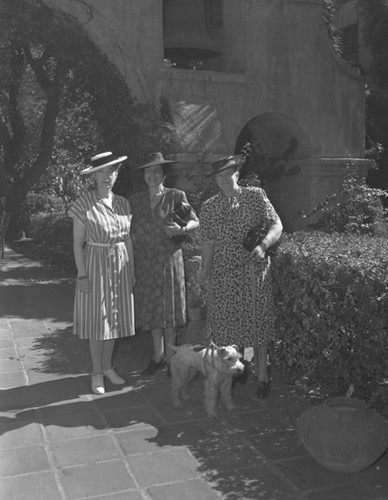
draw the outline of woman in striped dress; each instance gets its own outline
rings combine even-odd
[[[117,178],[119,169],[126,156],[117,158],[110,151],[94,156],[91,160],[91,166],[83,170],[81,174],[93,173],[97,189],[88,192],[75,201],[69,212],[73,220],[73,246],[78,275],[75,295],[73,332],[81,339],[88,339],[92,363],[92,391],[97,394],[105,393],[104,376],[113,384],[122,385],[125,381],[115,371],[112,365],[112,357],[115,339],[135,335],[133,297],[134,275],[133,250],[130,234],[132,213],[128,200],[113,193],[112,188]]]

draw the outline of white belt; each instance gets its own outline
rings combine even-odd
[[[92,246],[105,247],[112,248],[112,247],[125,244],[125,241],[122,241],[114,243],[100,243],[88,241],[87,244]]]

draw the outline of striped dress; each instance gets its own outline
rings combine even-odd
[[[85,226],[86,234],[85,257],[86,261],[86,269],[90,282],[90,289],[88,293],[80,292],[77,287],[75,292],[73,333],[82,339],[108,340],[135,335],[134,320],[134,306],[130,263],[125,242],[130,236],[130,230],[132,214],[129,200],[114,194],[111,208],[98,198],[95,191],[90,191],[74,202],[69,211],[70,216],[77,219]]]

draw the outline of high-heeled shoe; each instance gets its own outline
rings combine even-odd
[[[257,387],[256,394],[258,398],[263,399],[267,398],[269,394],[269,390],[270,386],[269,381],[259,381]]]
[[[111,368],[107,370],[104,370],[104,375],[112,384],[117,385],[121,385],[125,384],[125,380],[117,374],[113,368]]]
[[[105,389],[104,385],[103,376],[102,374],[95,374],[91,376],[92,381],[91,386],[94,394],[101,395],[105,393]]]

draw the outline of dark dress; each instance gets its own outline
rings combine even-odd
[[[249,253],[243,248],[243,241],[249,229],[255,226],[276,221],[278,216],[263,190],[255,187],[241,187],[237,197],[228,198],[221,192],[203,203],[200,218],[200,231],[203,242],[214,242],[214,251],[209,285],[208,300],[207,333],[209,338],[219,345],[237,344],[241,347],[254,346],[253,326],[252,279],[249,262]],[[259,346],[275,338],[275,318],[272,291],[271,260],[268,256],[264,262],[256,265],[255,287],[256,291],[256,331]]]
[[[165,232],[166,217],[180,200],[187,203],[186,194],[178,189],[165,188],[165,192],[155,207],[151,210],[148,190],[129,197],[133,213],[131,232],[134,241],[135,251],[135,263],[136,285],[134,289],[135,301],[135,325],[145,331],[153,329],[182,326],[186,324],[186,297],[184,264],[182,250]],[[197,219],[193,212],[193,218]]]

